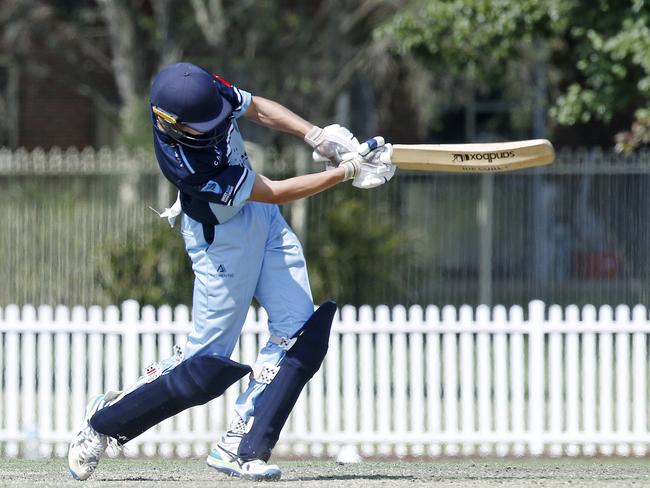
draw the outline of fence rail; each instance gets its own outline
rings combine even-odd
[[[650,446],[648,407],[648,346],[650,323],[646,307],[547,306],[536,300],[527,307],[458,307],[343,307],[336,318],[326,361],[300,398],[281,437],[278,454],[318,456],[335,455],[342,446],[355,446],[364,456],[525,455],[646,455]],[[145,365],[169,355],[174,343],[182,344],[191,323],[187,307],[141,307],[131,300],[120,307],[91,307],[9,306],[0,310],[0,454],[6,456],[63,456],[81,418],[87,398],[109,389],[120,389],[136,380]],[[223,397],[170,418],[127,445],[127,455],[201,456],[225,427],[236,396],[242,388],[242,382],[230,388]],[[251,309],[233,359],[250,364],[267,336],[265,311]]]

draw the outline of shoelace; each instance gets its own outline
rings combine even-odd
[[[83,431],[83,439],[78,443],[82,449],[82,454],[87,463],[96,463],[105,449],[104,439],[102,439],[102,434],[97,433],[92,427],[88,426]]]
[[[119,443],[117,439],[112,437],[107,437],[107,447],[111,449],[114,454],[117,454],[123,451],[123,445]]]

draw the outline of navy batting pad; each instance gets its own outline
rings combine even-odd
[[[245,375],[251,372],[250,367],[220,356],[193,356],[183,361],[170,372],[149,383],[144,384],[115,403],[96,412],[89,421],[92,427],[99,432],[115,438],[121,443],[128,442],[158,423],[192,406],[203,404],[223,394],[226,389]]]
[[[245,461],[256,459],[268,460],[283,427],[303,388],[320,367],[327,352],[331,326],[336,310],[336,305],[332,300],[323,304],[306,322],[293,346],[289,349],[279,365],[279,371],[273,380],[264,390],[255,406],[254,420],[251,428],[243,437],[238,450],[239,457]]]

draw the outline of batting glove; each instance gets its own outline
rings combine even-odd
[[[333,124],[322,128],[315,126],[305,135],[304,140],[308,144],[314,149],[312,156],[315,162],[324,162],[336,166],[343,160],[343,156],[349,153],[358,152],[360,145],[356,137],[346,128],[337,124]]]

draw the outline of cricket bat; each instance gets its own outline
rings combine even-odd
[[[408,170],[442,172],[502,172],[551,164],[555,158],[554,148],[548,140],[540,139],[507,142],[458,144],[434,144],[412,145],[393,144],[391,160],[399,169]]]

